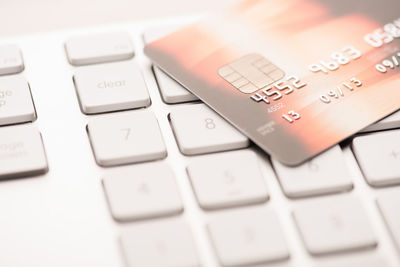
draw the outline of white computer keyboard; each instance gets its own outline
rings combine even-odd
[[[273,267],[332,266],[369,267],[400,266],[400,129],[400,113],[395,114],[372,126],[356,137],[334,147],[307,163],[295,168],[286,167],[260,151],[244,136],[149,61],[142,53],[143,45],[188,22],[191,18],[164,20],[131,24],[126,23],[0,39],[0,212],[0,266],[128,266],[133,267],[258,266]]]

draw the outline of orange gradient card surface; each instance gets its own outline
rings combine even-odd
[[[165,71],[227,120],[262,149],[286,165],[297,165],[312,157],[400,108],[400,0],[350,0],[245,0],[222,13],[215,14],[198,23],[189,26],[151,43],[145,47],[145,53]]]

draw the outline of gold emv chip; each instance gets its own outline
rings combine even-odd
[[[223,67],[218,70],[219,75],[233,86],[239,90],[244,93],[252,93],[269,85],[279,80],[284,77],[285,73],[280,69],[269,61],[264,57],[256,53],[252,53],[244,56],[237,60]]]

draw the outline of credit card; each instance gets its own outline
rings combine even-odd
[[[146,46],[145,53],[151,60],[252,140],[259,147],[284,164],[292,166],[300,164],[400,108],[400,0],[267,0],[245,0],[222,12],[210,16],[202,21],[179,30]]]

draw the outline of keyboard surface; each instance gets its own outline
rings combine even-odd
[[[295,267],[309,266],[390,267],[400,266],[400,163],[400,112],[396,113],[366,128],[362,132],[298,167],[290,168],[270,158],[251,143],[247,138],[146,58],[142,53],[143,45],[189,22],[193,18],[181,18],[108,25],[21,36],[0,40],[0,211],[0,266],[46,266],[213,267],[224,266]]]

